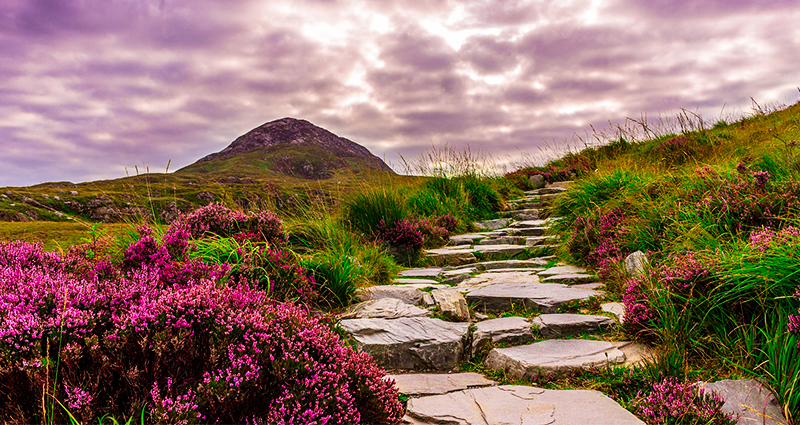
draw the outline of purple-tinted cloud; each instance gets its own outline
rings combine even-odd
[[[187,0],[113,0],[93,3],[80,0],[7,0],[0,3],[0,171],[0,185],[20,185],[52,180],[80,181],[121,176],[136,163],[161,170],[171,158],[173,170],[224,147],[241,134],[265,122],[287,116],[306,119],[365,146],[396,164],[400,155],[411,159],[432,144],[480,149],[500,157],[557,150],[559,141],[579,142],[591,124],[599,129],[629,117],[672,113],[682,107],[705,114],[709,120],[749,110],[751,96],[763,104],[796,100],[800,74],[795,57],[800,48],[800,11],[792,1],[638,1],[571,2],[446,0],[301,0],[290,2]]]

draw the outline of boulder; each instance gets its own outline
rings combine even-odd
[[[448,322],[437,319],[421,317],[385,319],[343,319],[338,326],[352,336],[359,348],[370,354],[377,363],[384,368],[422,371],[427,370],[449,371],[456,368],[464,353],[464,344],[469,332],[469,324]]]
[[[545,180],[544,176],[540,174],[535,174],[531,176],[528,178],[529,186],[533,189],[537,189],[544,188],[546,183]]]
[[[700,386],[706,391],[716,392],[725,402],[721,410],[725,413],[739,415],[738,424],[780,425],[788,423],[778,402],[771,390],[763,384],[751,379],[744,379],[740,380],[724,380],[711,383],[700,382]]]
[[[624,267],[627,274],[634,277],[644,274],[649,263],[647,258],[645,254],[641,251],[637,251],[625,257],[624,263]]]

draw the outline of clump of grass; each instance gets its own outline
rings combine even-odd
[[[366,235],[378,236],[381,225],[393,225],[408,216],[408,212],[403,195],[397,189],[380,187],[382,188],[368,188],[357,193],[344,204],[343,211],[344,219],[356,230]]]

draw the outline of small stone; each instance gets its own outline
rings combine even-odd
[[[626,273],[630,276],[636,277],[644,274],[649,263],[646,255],[641,251],[637,251],[625,257],[624,265]]]
[[[506,348],[496,348],[491,350],[486,360],[486,365],[495,370],[507,370],[510,377],[528,379],[535,378],[542,374],[621,363],[625,361],[625,354],[609,342],[602,341],[571,339],[565,340],[564,339],[542,341],[528,345]]]
[[[603,311],[611,313],[617,316],[619,322],[624,324],[624,316],[625,308],[623,304],[616,302],[609,302],[601,304],[601,308]]]
[[[443,279],[440,283],[451,285],[457,285],[465,281],[470,278],[470,274],[459,274]]]
[[[5,194],[0,194],[0,197],[8,199],[7,198],[9,197]]]
[[[47,194],[42,194],[42,197],[46,199],[48,199],[51,197]]]
[[[59,212],[60,211],[55,211],[54,214],[58,217],[63,217],[63,213]]]
[[[401,394],[416,396],[420,396],[442,394],[469,389],[496,385],[496,382],[488,379],[477,373],[466,373],[440,374],[410,374],[386,375],[386,379],[394,380],[396,386]]]
[[[530,176],[528,180],[529,181],[529,185],[531,188],[536,189],[544,188],[546,183],[543,175],[539,174],[535,174],[535,175]]]
[[[576,335],[600,333],[616,325],[615,319],[605,316],[601,316],[577,314],[543,314],[532,319],[532,325],[539,325],[539,333],[544,337],[553,338]]]
[[[423,305],[428,308],[432,308],[435,307],[435,302],[433,298],[430,293],[423,293],[422,304]]]
[[[55,200],[60,201],[60,197],[57,195],[52,198]]]
[[[468,321],[470,317],[470,313],[467,304],[466,300],[460,292],[454,289],[436,289],[431,291],[431,295],[442,313],[451,315],[461,321]]]
[[[69,195],[76,196],[78,195],[78,192],[76,191],[70,191],[69,193],[71,194]]]
[[[9,196],[14,194],[13,193],[13,192],[9,190],[8,190],[4,193]]]

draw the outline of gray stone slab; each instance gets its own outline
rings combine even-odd
[[[633,341],[610,341],[613,345],[625,354],[626,357],[625,366],[637,366],[642,364],[646,361],[648,361],[652,364],[656,359],[654,350],[646,345]]]
[[[435,285],[439,284],[439,281],[430,279],[414,278],[401,278],[403,277],[394,279],[394,284],[420,284]]]
[[[545,337],[554,338],[575,335],[601,333],[617,325],[616,321],[612,318],[605,316],[574,314],[543,314],[532,319],[532,325],[538,325],[540,334]]]
[[[593,275],[574,273],[568,273],[566,274],[560,274],[544,277],[540,282],[547,283],[574,284],[589,283],[597,281],[597,277]],[[539,275],[541,276],[541,272]]]
[[[492,285],[514,283],[539,283],[539,277],[536,275],[534,270],[527,270],[525,271],[484,273],[473,276],[460,284],[459,287],[464,287],[468,290],[473,290],[482,287]]]
[[[637,251],[625,257],[624,264],[625,272],[630,276],[639,276],[644,274],[649,264],[646,254],[641,251]]]
[[[582,274],[586,274],[590,272],[586,269],[581,267],[569,265],[562,266],[557,266],[546,269],[537,274],[542,277],[564,274],[576,274],[574,273]]]
[[[645,425],[642,421],[608,397],[598,391],[586,390],[547,390],[534,387],[505,385],[460,391],[439,395],[409,399],[407,406],[407,413],[403,423],[414,425],[429,425],[433,424],[462,425]]]
[[[521,254],[525,251],[525,246],[502,244],[500,245],[477,245],[474,247],[474,251],[480,253],[482,257],[488,260],[499,260]]]
[[[473,253],[470,246],[458,246],[456,247],[448,247],[428,250],[424,253],[434,265],[441,266],[449,265],[455,266],[478,262],[477,259]]]
[[[489,368],[497,370],[507,370],[510,377],[517,378],[535,378],[541,374],[603,366],[610,364],[624,363],[625,359],[625,354],[609,342],[588,340],[570,339],[554,339],[534,343],[529,345],[506,348],[496,348],[490,351],[485,363]]]
[[[476,228],[486,230],[496,230],[507,226],[511,221],[509,218],[499,218],[501,219],[487,220],[476,222],[474,224]]]
[[[405,278],[437,278],[443,273],[443,269],[438,267],[430,267],[428,268],[417,268],[402,270],[398,275]]]
[[[525,237],[525,246],[530,247],[546,245],[558,242],[556,236],[534,236],[532,237]]]
[[[549,225],[549,220],[540,220],[530,220],[520,221],[510,224],[509,227],[514,228],[530,228],[545,227]]]
[[[776,425],[788,423],[778,402],[770,389],[757,381],[750,379],[726,380],[709,383],[699,383],[705,391],[714,391],[726,401],[721,410],[725,413],[739,415],[737,424],[746,425]]]
[[[430,292],[435,302],[441,312],[461,321],[468,321],[470,318],[470,314],[466,300],[462,294],[462,293],[454,289],[436,289]]]
[[[538,271],[544,269],[540,268],[505,268],[503,269],[495,269],[487,270],[483,273],[521,273],[534,274]]]
[[[359,288],[356,292],[356,298],[360,301],[378,300],[384,298],[391,298],[398,299],[408,304],[417,305],[422,300],[423,292],[418,288],[412,285],[382,285],[363,288]]]
[[[618,302],[609,302],[601,304],[601,309],[604,311],[609,312],[617,316],[619,322],[624,324],[624,315],[625,309],[624,305]]]
[[[432,313],[428,310],[406,303],[398,299],[392,298],[381,299],[363,302],[351,308],[348,315],[352,315],[356,318],[385,318],[389,319],[403,317],[430,317]]]
[[[353,337],[357,346],[371,355],[379,365],[386,368],[422,371],[427,370],[437,370],[444,371],[456,369],[464,353],[464,343],[469,331],[469,324],[448,322],[437,319],[418,317],[413,318],[383,319],[343,319],[338,326]]]
[[[520,245],[525,246],[527,241],[527,237],[517,236],[502,236],[498,237],[487,238],[482,240],[478,242],[478,245]]]
[[[504,217],[514,218],[520,220],[533,220],[538,219],[540,211],[539,209],[524,209],[520,210],[505,211],[500,214]]]
[[[483,311],[498,312],[510,310],[514,304],[519,307],[530,308],[546,313],[555,312],[564,303],[583,300],[604,295],[602,291],[577,288],[572,288],[566,285],[556,284],[524,283],[504,283],[500,284],[490,284],[468,292],[466,296],[468,303],[477,303],[476,310]],[[469,280],[461,284],[466,284]]]
[[[470,245],[476,242],[490,236],[485,233],[469,233],[465,234],[450,236],[449,239],[451,244],[458,245],[468,244]]]
[[[533,342],[535,338],[532,329],[532,325],[530,321],[523,317],[507,317],[482,321],[475,324],[476,329],[473,333],[472,353],[476,353],[485,347],[490,343],[494,344],[521,345]]]
[[[468,373],[436,374],[403,374],[387,375],[385,379],[389,379],[394,380],[396,387],[401,394],[413,396],[419,396],[443,394],[458,391],[466,390],[472,388],[478,388],[497,385],[496,382],[488,379],[477,373],[466,372]]]
[[[543,236],[548,231],[548,227],[533,227],[529,228],[521,228],[513,229],[509,234],[516,236]]]

